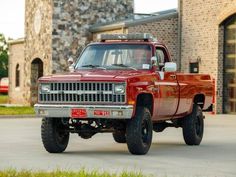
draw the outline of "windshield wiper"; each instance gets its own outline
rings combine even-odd
[[[84,65],[80,67],[85,67],[94,68],[107,69],[104,67],[102,67],[98,65],[87,64],[89,65]]]
[[[99,67],[99,65],[95,65],[89,64],[88,65],[84,65],[80,67],[87,67],[94,68]]]
[[[122,64],[112,64],[112,66],[116,66],[121,67],[129,68],[134,70],[137,71],[137,69],[133,67]]]

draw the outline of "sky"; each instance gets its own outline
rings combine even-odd
[[[2,33],[7,37],[9,37],[15,39],[19,38],[24,37],[24,17],[25,1],[23,0],[0,0],[0,33]],[[137,13],[149,13],[170,9],[177,8],[177,1],[179,0],[134,0],[134,12]]]

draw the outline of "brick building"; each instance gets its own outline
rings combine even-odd
[[[180,36],[180,41],[179,45],[181,46],[180,52],[181,66],[181,70],[185,72],[189,71],[189,65],[192,63],[199,63],[199,73],[210,73],[216,80],[216,111],[219,113],[232,113],[236,114],[236,0],[204,0],[199,1],[191,0],[180,0],[179,6],[180,12],[179,17],[180,28],[179,26]]]
[[[131,19],[129,19],[125,21],[117,23],[103,24],[96,24],[90,27],[90,30],[93,35],[93,40],[96,40],[98,34],[105,33],[150,33],[154,36],[160,41],[161,41],[167,45],[168,47],[173,60],[176,61],[178,60],[178,14],[177,10],[173,9],[174,10],[169,10],[160,12],[157,14],[153,14],[148,17],[139,16],[135,16]]]
[[[9,73],[8,75],[10,83],[9,91],[9,95],[15,97],[10,97],[10,99],[14,99],[14,103],[25,104],[27,104],[24,99],[22,93],[24,89],[23,86],[24,85],[23,80],[24,76],[22,71],[24,70],[24,46],[24,41],[25,41],[22,37],[22,39],[15,40],[10,42],[9,45],[12,47],[9,47],[9,54],[10,52],[9,61]]]
[[[133,9],[133,1],[129,0],[123,1],[117,0],[101,3],[98,1],[86,1],[74,0],[69,2],[65,2],[60,0],[49,1],[43,0],[39,3],[35,0],[26,0],[26,26],[23,63],[20,67],[20,72],[23,72],[22,79],[23,86],[22,99],[22,103],[34,103],[37,95],[36,84],[37,77],[65,70],[66,66],[66,59],[70,56],[76,57],[83,46],[91,40],[95,40],[97,35],[101,33],[123,33],[146,32],[151,33],[161,41],[165,43],[169,49],[173,60],[177,62],[179,69],[184,72],[210,73],[216,80],[216,113],[236,113],[236,0],[179,0],[179,4],[178,11],[172,10],[151,14],[147,16],[132,15]],[[11,102],[15,103],[20,101],[15,99],[14,85],[17,65],[12,54],[10,58],[10,81],[11,87],[10,92]],[[20,45],[13,42],[10,47],[14,48],[15,45]]]

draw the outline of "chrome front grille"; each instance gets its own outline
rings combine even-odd
[[[49,83],[50,85],[50,91],[46,92],[41,92],[41,90],[39,90],[39,102],[42,103],[82,103],[80,104],[87,103],[121,103],[121,104],[126,102],[126,98],[125,93],[121,94],[115,94],[114,91],[114,87],[115,83],[111,83],[91,82],[83,82],[73,83],[69,82],[67,83]]]

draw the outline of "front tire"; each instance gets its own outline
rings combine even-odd
[[[148,152],[152,142],[152,132],[153,128],[151,119],[151,115],[148,109],[144,107],[137,107],[135,117],[132,119],[128,121],[126,131],[126,139],[128,148],[130,152],[131,153],[137,155],[143,155],[147,153]]]
[[[66,127],[65,121],[63,124],[63,119],[59,118],[44,118],[42,119],[41,130],[41,136],[43,144],[46,150],[50,153],[59,153],[63,152],[66,148],[68,144],[69,140],[69,132],[66,131],[67,125]]]
[[[183,127],[182,125],[183,131],[183,136],[186,144],[189,145],[199,145],[201,142],[203,137],[204,129],[204,117],[202,113],[202,110],[198,105],[194,104],[193,107],[192,113],[184,118],[183,123]]]

